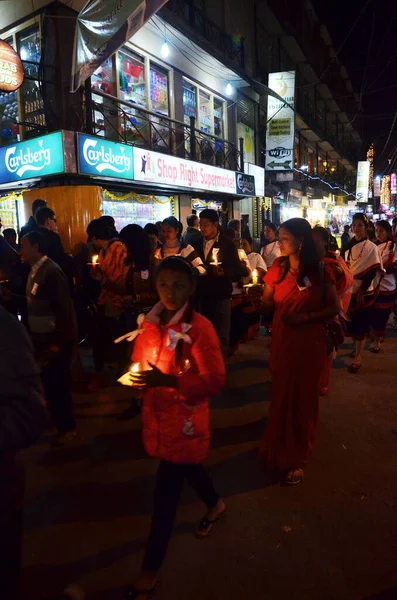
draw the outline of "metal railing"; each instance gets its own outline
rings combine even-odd
[[[80,119],[79,131],[103,136],[109,139],[183,158],[237,171],[240,164],[240,154],[235,144],[224,139],[204,132],[195,127],[195,117],[189,117],[189,124],[176,120],[165,115],[149,111],[144,108],[99,91],[94,90],[91,98],[87,98],[82,111],[81,104],[74,107],[76,114]]]

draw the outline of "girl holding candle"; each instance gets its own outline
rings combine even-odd
[[[345,260],[350,272],[354,279],[352,296],[348,311],[349,318],[348,331],[355,343],[355,349],[351,356],[355,361],[348,367],[349,373],[357,373],[361,367],[365,341],[370,332],[370,311],[375,300],[382,272],[382,259],[378,247],[368,239],[367,234],[368,221],[364,213],[356,213],[353,218],[352,230],[354,235],[344,255]]]
[[[251,270],[251,283],[253,286],[262,284],[263,279],[267,271],[266,263],[260,254],[252,251],[252,238],[247,236],[243,236],[241,242],[242,248],[246,254],[249,266]],[[244,300],[243,313],[244,329],[243,340],[245,341],[257,338],[259,335],[261,316],[257,308],[250,300],[249,295],[245,295]]]
[[[193,267],[198,275],[202,276],[206,275],[206,270],[202,260],[196,250],[189,244],[186,245],[181,239],[182,224],[174,217],[168,217],[162,222],[161,231],[164,242],[160,248],[155,252],[155,259],[157,260],[157,264],[166,257],[178,255],[186,259]]]
[[[272,375],[272,389],[269,417],[260,449],[260,456],[268,467],[278,470],[283,476],[285,483],[291,485],[299,484],[303,479],[303,471],[308,461],[316,437],[318,424],[320,378],[327,356],[324,322],[339,313],[340,308],[333,275],[328,266],[324,266],[324,292],[321,283],[320,267],[310,225],[305,219],[295,218],[285,222],[280,229],[280,243],[282,256],[275,261],[265,276],[265,285],[261,309],[265,315],[273,315],[273,333],[269,365]],[[325,291],[325,305],[322,299]]]
[[[201,463],[207,455],[210,441],[208,397],[219,394],[225,383],[225,368],[219,342],[214,328],[208,320],[193,310],[193,297],[195,290],[195,272],[189,263],[179,256],[165,258],[159,265],[156,276],[156,286],[160,301],[144,319],[134,345],[132,360],[140,365],[141,371],[130,373],[132,385],[141,391],[143,396],[142,422],[144,444],[148,454],[162,459],[157,474],[151,529],[141,572],[126,598],[144,600],[151,597],[157,586],[158,573],[163,563],[173,527],[180,494],[185,480],[193,487],[208,508],[206,514],[199,524],[196,533],[199,538],[206,538],[218,522],[226,516],[225,504],[218,496],[208,475]]]
[[[385,273],[380,283],[378,294],[373,305],[370,310],[370,321],[375,341],[370,351],[376,354],[379,353],[386,333],[386,328],[393,306],[396,294],[397,253],[395,244],[392,240],[392,228],[388,221],[382,220],[377,222],[376,227],[376,244],[381,255],[382,265]]]

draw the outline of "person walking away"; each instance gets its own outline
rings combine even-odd
[[[31,232],[21,239],[21,253],[23,260],[31,266],[26,288],[29,327],[38,362],[42,370],[42,380],[46,399],[53,423],[59,432],[53,445],[60,446],[72,442],[77,434],[73,411],[71,391],[71,363],[77,334],[74,310],[66,279],[60,267],[45,254],[45,240],[40,232]]]
[[[14,228],[7,228],[3,230],[3,234],[4,238],[8,243],[15,251],[19,251],[19,246],[17,243],[17,234]]]
[[[195,534],[201,539],[208,537],[217,523],[226,516],[225,503],[219,497],[209,476],[201,463],[207,457],[210,439],[208,398],[220,393],[225,383],[225,367],[216,333],[210,322],[192,309],[196,277],[191,265],[179,255],[163,259],[158,268],[156,285],[160,301],[146,317],[142,324],[135,342],[132,359],[140,371],[131,374],[132,384],[143,392],[143,408],[142,419],[144,444],[148,454],[161,460],[157,473],[151,527],[141,571],[127,596],[129,600],[146,600],[154,593],[172,532],[181,490],[186,479],[207,507],[206,514],[199,524]]]
[[[203,241],[203,237],[199,229],[199,219],[197,215],[191,214],[186,218],[187,224],[187,228],[185,233],[183,237],[183,241],[185,245],[191,245],[199,254]]]
[[[74,262],[72,258],[66,254],[58,232],[57,221],[55,212],[50,207],[42,207],[37,210],[36,215],[36,220],[39,226],[38,230],[44,237],[46,241],[46,253],[49,258],[58,264],[66,276],[69,286],[70,293],[73,293],[74,285]]]
[[[202,260],[197,251],[190,245],[186,245],[180,238],[180,234],[181,226],[179,221],[174,217],[169,217],[163,220],[161,231],[164,242],[154,255],[158,263],[164,258],[171,256],[178,255],[187,260],[196,271],[198,275],[202,276],[206,274],[206,270]]]
[[[267,244],[262,247],[261,254],[265,262],[268,270],[272,266],[273,262],[281,255],[280,244],[278,240],[278,231],[276,225],[269,223],[265,225],[264,231],[266,243]]]
[[[386,328],[394,303],[396,295],[397,253],[395,244],[392,240],[392,229],[389,223],[385,220],[377,221],[376,228],[376,236],[377,240],[376,244],[380,253],[384,274],[380,282],[379,289],[373,305],[370,309],[370,322],[373,334],[375,338],[374,343],[371,348],[371,352],[377,354],[380,350],[386,334]]]
[[[32,204],[32,214],[29,218],[28,222],[21,228],[19,236],[19,243],[21,243],[21,239],[28,233],[32,231],[36,231],[40,228],[36,220],[36,214],[39,209],[47,206],[46,200],[40,199],[35,199]]]
[[[5,600],[17,600],[19,588],[22,534],[22,520],[24,489],[24,470],[17,458],[17,452],[35,442],[44,430],[46,419],[40,379],[40,371],[34,357],[34,351],[26,328],[0,305],[0,491],[0,599]]]
[[[234,242],[237,248],[241,247],[240,246],[241,236],[241,222],[237,219],[231,219],[228,223],[226,228],[234,231]]]
[[[212,209],[204,209],[200,214],[200,228],[204,237],[201,252],[201,256],[207,272],[207,276],[199,278],[197,295],[201,312],[214,326],[220,341],[224,357],[228,355],[230,335],[232,283],[250,275],[250,271],[245,262],[240,260],[235,244],[220,232],[218,212]]]
[[[350,230],[350,225],[345,225],[344,227],[344,231],[341,236],[341,254],[344,254],[346,250],[347,250],[351,239]]]
[[[352,231],[354,235],[343,257],[354,279],[352,296],[348,311],[349,320],[348,327],[348,334],[352,337],[355,344],[355,349],[350,356],[355,360],[348,368],[349,373],[357,373],[361,368],[365,341],[370,332],[370,308],[374,303],[382,273],[382,261],[378,247],[367,238],[367,227],[368,221],[364,213],[356,213],[353,217]]]
[[[332,242],[332,237],[324,227],[317,226],[312,229],[313,238],[316,248],[318,259],[330,268],[335,278],[337,295],[338,295],[341,307],[341,311],[347,316],[347,312],[349,307],[353,288],[353,278],[346,264],[342,258],[336,256],[335,252],[330,249]],[[325,397],[329,392],[330,380],[333,360],[336,356],[336,350],[328,356],[320,381],[320,395]]]
[[[151,248],[151,253],[153,257],[157,249],[161,247],[161,245],[159,241],[159,232],[156,224],[150,223],[149,223],[145,225],[144,230],[145,232],[148,236],[150,242]]]
[[[273,332],[269,365],[272,376],[272,387],[269,417],[260,448],[260,457],[269,468],[277,470],[283,477],[286,484],[293,485],[300,483],[317,435],[319,412],[319,390],[320,378],[327,356],[327,349],[323,323],[339,314],[340,306],[336,291],[334,276],[326,264],[324,268],[324,286],[322,286],[319,262],[313,240],[310,224],[303,218],[294,218],[285,222],[280,228],[280,245],[282,256],[275,261],[265,276],[265,285],[261,310],[266,315],[273,314]],[[325,291],[325,303],[323,297]]]
[[[95,374],[88,386],[88,390],[93,392],[107,385],[106,377],[104,371],[105,363],[109,356],[109,352],[113,347],[113,340],[119,336],[124,330],[124,325],[122,319],[124,309],[121,303],[120,293],[109,288],[114,284],[120,289],[125,289],[127,275],[129,268],[125,261],[127,256],[126,248],[120,240],[116,230],[108,226],[106,222],[101,219],[97,219],[90,222],[87,228],[87,234],[99,254],[98,264],[91,269],[91,278],[100,282],[101,289],[97,304],[97,317],[92,338]]]
[[[249,295],[244,296],[243,314],[244,326],[243,324],[244,334],[244,341],[255,339],[259,336],[261,317],[260,313],[254,303],[251,302]],[[252,251],[253,242],[251,237],[242,235],[241,245],[247,257],[249,267],[251,271],[251,275],[249,283],[253,282],[252,276],[256,277],[256,283],[261,284],[267,271],[266,263],[260,254]]]

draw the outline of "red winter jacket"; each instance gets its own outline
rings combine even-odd
[[[141,327],[141,332],[136,339],[132,356],[133,362],[139,362],[142,369],[148,368],[148,362],[158,367],[162,372],[179,376],[179,390],[164,387],[151,389],[144,394],[142,416],[144,445],[149,455],[159,457],[173,463],[196,464],[204,460],[208,453],[210,438],[209,409],[208,397],[220,393],[225,383],[225,367],[217,335],[212,325],[206,318],[195,312],[189,325],[182,322],[186,312],[183,308],[167,326],[160,326],[159,319],[163,306],[159,302],[146,317]],[[176,337],[184,333],[183,347],[180,361],[176,359]]]

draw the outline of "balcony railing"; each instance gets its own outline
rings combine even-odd
[[[232,170],[239,170],[240,156],[236,145],[224,139],[203,132],[195,127],[195,118],[191,117],[189,124],[173,119],[165,115],[161,115],[95,90],[93,98],[87,99],[81,111],[81,104],[74,107],[76,114],[79,118],[79,131],[101,136],[120,142],[204,163]]]
[[[167,13],[170,12],[181,20],[193,31],[219,50],[233,64],[243,69],[245,65],[244,42],[244,38],[241,37],[236,41],[213,21],[201,10],[194,4],[194,0],[169,0],[159,14],[167,20]]]

